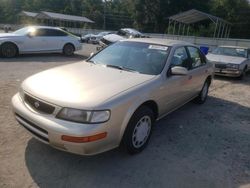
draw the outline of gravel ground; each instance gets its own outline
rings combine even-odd
[[[21,127],[17,123],[13,117],[10,104],[11,97],[16,93],[22,80],[35,73],[49,68],[82,60],[96,48],[92,45],[88,45],[78,54],[70,58],[55,54],[51,55],[27,55],[11,59],[0,59],[0,161],[0,187],[100,187],[157,187],[217,188],[241,188],[250,187],[250,75],[243,81],[219,77],[215,79],[211,88],[207,102],[203,106],[189,103],[166,117],[157,123],[149,144],[145,151],[135,156],[130,156],[120,149],[116,149],[96,156],[88,157],[75,155],[59,151],[37,141],[33,138]]]

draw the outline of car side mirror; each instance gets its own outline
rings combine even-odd
[[[171,70],[171,75],[187,75],[188,73],[188,72],[187,68],[178,66],[174,66],[176,67],[172,67]]]
[[[34,37],[33,36],[31,32],[30,32],[26,35],[30,38]]]

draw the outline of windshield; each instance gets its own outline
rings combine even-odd
[[[14,34],[23,35],[27,35],[29,33],[34,33],[38,30],[34,27],[27,27],[20,29],[14,32]]]
[[[118,68],[122,70],[129,71],[134,71],[139,73],[152,75],[156,75],[160,74],[163,69],[167,59],[169,48],[166,46],[137,42],[121,41],[109,46],[88,60],[88,61],[92,62],[96,64],[106,65],[107,67],[114,68]]]
[[[219,47],[215,49],[212,52],[212,54],[222,55],[231,56],[242,57],[247,58],[247,50],[242,48],[238,48],[226,47]]]
[[[109,34],[109,32],[101,32],[97,35],[102,36],[104,36]]]
[[[130,35],[137,36],[138,36],[138,37],[142,35],[140,32],[134,29],[121,29],[116,33],[121,36],[125,36],[129,37]]]
[[[25,27],[25,28],[20,29],[12,33],[15,33],[13,34],[23,35],[27,34],[29,30],[29,27]]]
[[[134,29],[123,29],[130,33],[136,35],[142,35],[140,32]]]

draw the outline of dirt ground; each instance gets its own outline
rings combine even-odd
[[[149,145],[141,154],[130,156],[120,149],[116,149],[96,156],[87,157],[75,155],[59,151],[34,139],[14,120],[10,104],[11,98],[18,90],[20,84],[27,77],[42,70],[61,65],[80,61],[93,51],[94,47],[88,44],[81,53],[70,58],[59,55],[27,55],[11,59],[0,59],[0,187],[85,187],[121,187],[136,187],[193,188],[243,188],[250,187],[250,75],[243,81],[228,78],[216,77],[211,88],[207,102],[203,105],[197,105],[190,102],[178,110],[172,113],[157,123]]]

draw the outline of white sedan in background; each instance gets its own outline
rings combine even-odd
[[[246,76],[246,72],[250,70],[250,51],[249,49],[245,47],[229,46],[219,46],[210,53],[207,55],[207,59],[212,62],[215,66],[215,74],[217,75],[234,77],[238,77],[242,79]]]
[[[62,53],[68,56],[73,55],[74,51],[80,50],[81,48],[80,38],[69,33],[59,28],[52,27],[38,26],[29,26],[31,27],[26,27],[11,33],[0,34],[0,55],[7,57],[13,57],[19,54],[36,53]]]

